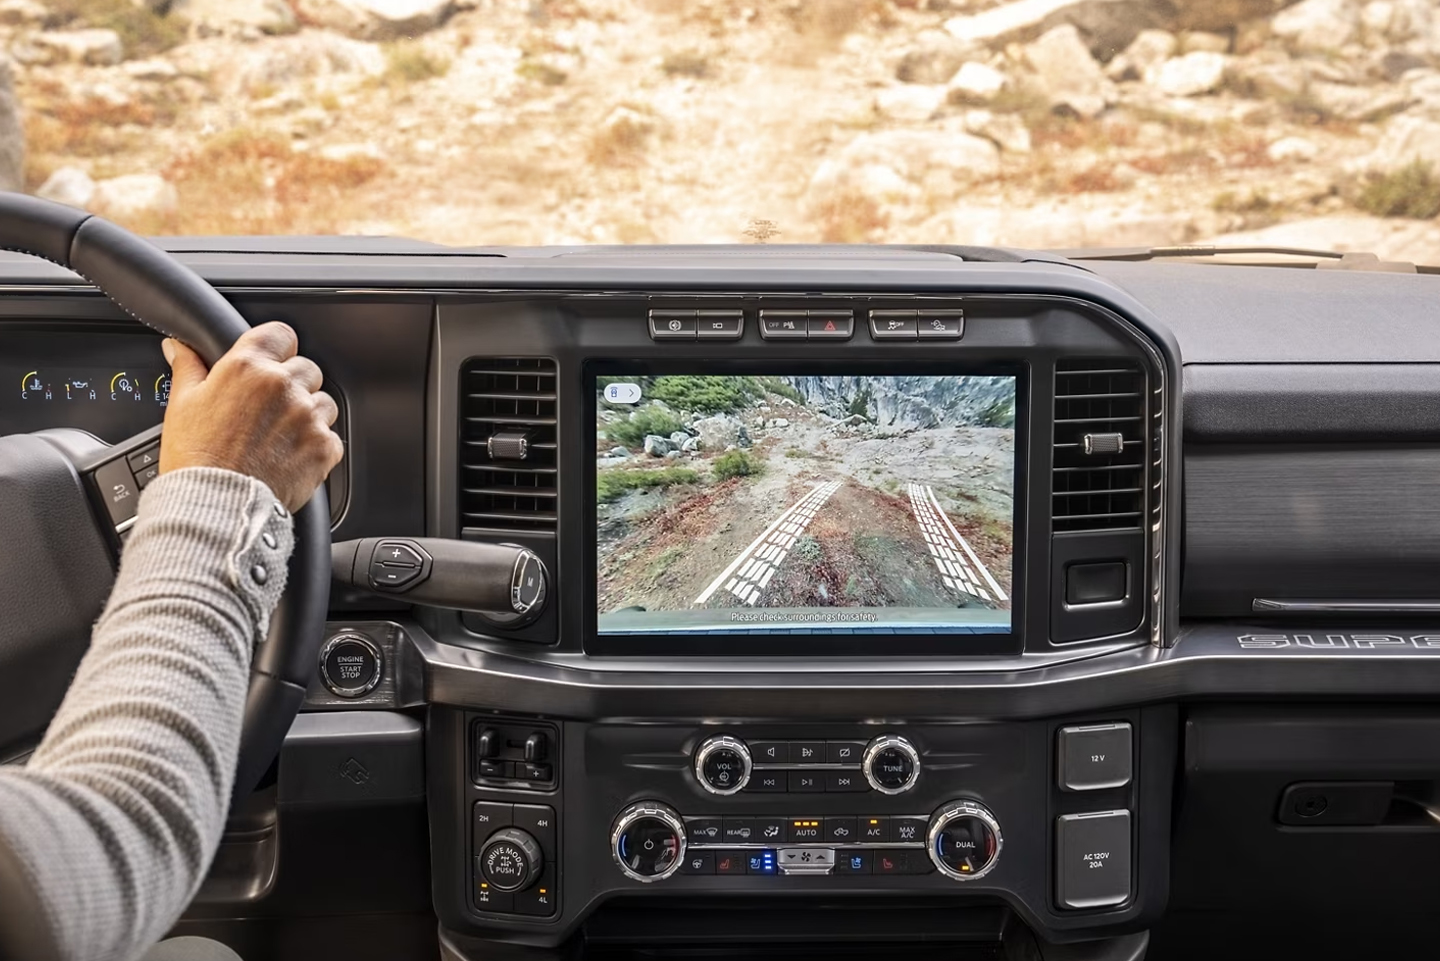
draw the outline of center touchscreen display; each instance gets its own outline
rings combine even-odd
[[[950,635],[954,652],[963,654],[968,636],[975,648],[993,649],[997,635],[1011,634],[1016,474],[1017,379],[1009,374],[922,376],[616,375],[595,376],[597,625],[597,635],[674,635],[669,646],[683,654],[686,636],[725,634]]]

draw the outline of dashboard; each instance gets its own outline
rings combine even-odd
[[[405,863],[422,846],[423,892],[331,878],[355,912],[417,903],[433,914],[447,958],[483,957],[498,946],[742,944],[753,935],[823,944],[881,926],[899,942],[1004,943],[1022,928],[1046,958],[1065,945],[1203,944],[1206,911],[1258,918],[1257,898],[1307,918],[1347,904],[1419,906],[1405,880],[1440,852],[1428,807],[1436,793],[1433,696],[1440,687],[1440,513],[1429,482],[1440,460],[1440,346],[1428,276],[1093,261],[972,249],[804,248],[456,250],[340,239],[295,246],[193,241],[177,252],[253,320],[286,319],[342,399],[346,459],[330,482],[337,563],[327,634],[305,708],[279,761],[280,813],[315,829],[290,848],[334,862],[319,815],[378,823],[377,855]],[[0,433],[76,427],[113,443],[159,423],[169,390],[157,341],[61,269],[0,258]],[[221,862],[210,913],[285,913],[278,849]],[[1367,893],[1295,892],[1304,870],[1342,858],[1379,872]],[[476,584],[469,558],[505,550],[515,569],[501,591]],[[1234,877],[1240,847],[1257,865]]]

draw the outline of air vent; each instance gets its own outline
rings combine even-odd
[[[555,362],[544,358],[480,358],[468,360],[462,370],[461,389],[460,513],[462,526],[519,530],[552,529],[556,528],[557,482],[557,415]]]
[[[1144,520],[1146,459],[1146,377],[1135,362],[1109,359],[1092,361],[1061,361],[1056,367],[1053,469],[1053,515],[1055,532],[1141,529]]]

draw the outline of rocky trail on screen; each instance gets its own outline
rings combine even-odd
[[[1199,241],[1301,244],[1440,264],[1440,179],[1428,165],[1440,158],[1440,7],[1428,0],[266,0],[0,0],[0,187],[27,189],[159,234],[365,233],[461,244],[768,242],[998,243],[1015,246],[1164,245]]]

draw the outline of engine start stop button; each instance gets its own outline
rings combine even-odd
[[[323,683],[332,694],[346,698],[363,697],[372,691],[380,681],[383,671],[383,660],[380,650],[370,639],[358,634],[340,634],[329,640],[322,650],[320,658],[320,670]]]

